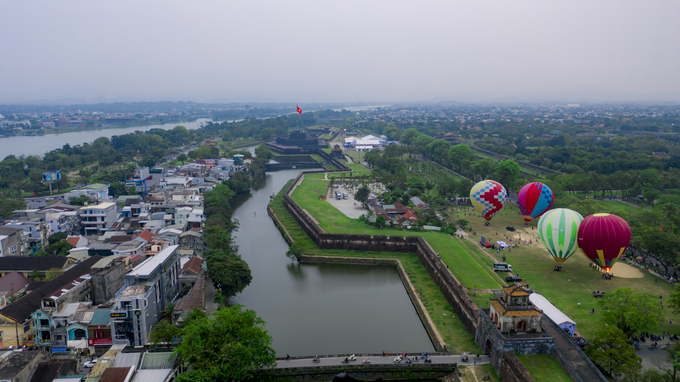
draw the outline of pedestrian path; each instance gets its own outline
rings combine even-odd
[[[344,364],[345,356],[339,357],[320,357],[320,363],[313,362],[314,357],[292,358],[290,360],[278,359],[277,364],[275,368],[281,369],[282,368],[317,367],[322,366],[352,366],[363,365],[363,360],[367,357],[356,355],[356,361],[351,361],[347,364]],[[432,365],[440,364],[441,365],[450,365],[454,363],[461,365],[474,365],[474,355],[469,356],[469,362],[462,362],[462,355],[433,355],[429,357],[432,361]],[[370,365],[395,365],[394,359],[398,355],[394,354],[389,356],[369,356]],[[475,363],[480,364],[485,364],[490,362],[490,357],[486,355],[480,355],[480,359]],[[417,360],[414,364],[424,364],[423,360]],[[408,364],[403,360],[398,364],[403,365]]]

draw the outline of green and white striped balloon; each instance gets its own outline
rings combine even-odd
[[[547,212],[541,217],[538,223],[538,229],[539,235],[543,243],[554,259],[558,263],[564,263],[578,248],[577,237],[578,229],[584,218],[578,213],[569,209],[558,208]]]

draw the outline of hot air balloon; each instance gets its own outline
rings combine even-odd
[[[586,217],[582,222],[578,230],[578,245],[581,250],[592,262],[601,267],[602,267],[607,273],[629,245],[631,237],[631,231],[627,222],[623,219],[616,215],[604,213],[597,213]]]
[[[538,223],[538,232],[541,239],[546,248],[556,262],[562,264],[578,249],[577,240],[578,229],[584,218],[578,213],[569,209],[558,208],[547,212],[540,219]]]
[[[499,211],[501,210],[507,199],[507,193],[504,187],[498,182],[490,180],[483,180],[473,186],[470,192],[471,203],[476,207],[477,211],[488,221]]]
[[[553,193],[547,185],[539,182],[531,182],[522,187],[518,195],[518,204],[521,212],[524,218],[525,222],[529,222],[545,213],[554,204],[554,198]]]

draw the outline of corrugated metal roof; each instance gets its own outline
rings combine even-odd
[[[111,309],[99,309],[94,312],[91,319],[89,324],[92,325],[102,326],[109,325],[110,323],[110,315]]]
[[[174,356],[172,352],[153,352],[155,353],[146,352],[143,357],[142,362],[141,369],[171,369],[173,365],[174,361]]]
[[[132,382],[163,382],[168,376],[172,371],[172,369],[156,369],[152,370],[139,370]]]
[[[574,324],[576,323],[572,320],[565,314],[551,303],[543,296],[537,293],[533,293],[529,295],[530,301],[546,315],[552,319],[555,323],[559,324],[563,324],[568,323]]]
[[[141,353],[118,353],[115,358],[114,367],[126,367],[133,366],[138,369]]]

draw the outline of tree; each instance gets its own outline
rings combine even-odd
[[[380,228],[384,227],[386,223],[386,220],[384,216],[380,215],[376,217],[376,220],[375,225]]]
[[[57,242],[64,240],[68,237],[68,234],[64,232],[59,232],[52,234],[48,239],[48,244],[50,245]]]
[[[399,139],[400,143],[407,145],[412,145],[415,141],[422,133],[418,132],[415,128],[409,128],[402,133]]]
[[[81,195],[77,197],[74,196],[69,198],[69,204],[74,205],[84,206],[86,202],[87,203],[91,203],[93,200],[87,195]]]
[[[173,352],[185,363],[190,367],[188,371],[182,374],[177,378],[178,382],[246,380],[254,378],[254,373],[264,368],[272,368],[275,364],[275,352],[270,346],[272,339],[263,327],[265,323],[253,310],[243,310],[241,305],[219,308],[210,319],[203,314],[190,315],[182,330],[182,340],[180,344]]]
[[[25,209],[26,205],[25,200],[21,199],[14,200],[7,198],[0,198],[0,218],[8,218],[13,216],[13,211],[16,210]],[[0,175],[0,181],[2,178]]]
[[[384,132],[385,136],[386,135],[389,140],[399,140],[402,134],[402,130],[397,127],[397,126],[393,124],[389,124],[385,127]]]
[[[488,178],[494,171],[494,163],[489,158],[485,158],[480,160],[473,164],[471,168],[473,172],[477,175],[482,179]]]
[[[55,256],[61,256],[63,257],[68,255],[70,249],[75,247],[67,241],[63,240],[56,243],[49,245],[49,246],[46,252],[50,255]]]
[[[257,158],[261,158],[268,161],[272,158],[273,154],[272,152],[266,144],[262,144],[255,148],[255,154]]]
[[[188,160],[188,158],[186,154],[182,153],[183,154],[178,155],[176,159],[183,164]]]
[[[598,302],[600,309],[603,321],[611,326],[615,326],[629,337],[636,335],[642,331],[646,331],[662,322],[663,312],[656,297],[648,294],[628,288],[619,288]]]
[[[365,206],[368,199],[370,195],[370,190],[367,185],[362,185],[356,192],[354,196],[354,198]]]
[[[225,260],[214,262],[209,268],[209,273],[215,287],[221,290],[224,297],[227,298],[231,297],[241,292],[249,285],[252,280],[252,275],[247,263],[239,258],[235,260]]]
[[[612,326],[607,326],[604,330],[600,332],[586,349],[586,353],[592,361],[602,367],[606,372],[615,377],[623,375],[633,374],[641,371],[641,358],[636,356],[634,347],[628,343],[626,335],[619,328]]]
[[[502,184],[509,192],[514,184],[517,177],[519,173],[520,169],[519,165],[513,159],[509,159],[500,162],[496,167],[495,172],[495,176],[496,180]]]
[[[158,345],[160,343],[172,344],[175,342],[175,338],[181,337],[181,333],[180,328],[173,324],[168,320],[162,320],[154,327],[150,334],[151,341],[154,345]]]

